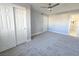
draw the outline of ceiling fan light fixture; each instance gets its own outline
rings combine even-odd
[[[50,8],[48,8],[48,11],[52,11],[52,9]]]
[[[49,2],[48,7],[41,7],[43,8],[47,8],[48,13],[49,12],[52,12],[54,7],[55,7],[61,4],[57,3],[53,5],[50,3]]]

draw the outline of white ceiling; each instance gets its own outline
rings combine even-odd
[[[51,14],[64,12],[76,10],[79,10],[79,3],[59,3],[61,4],[57,6],[52,9],[53,11],[51,13],[45,8],[40,8],[45,6],[46,7],[47,7],[49,3],[28,3],[30,6],[31,4],[32,9],[33,9],[39,12],[47,14]],[[26,3],[22,3],[23,5],[27,5],[28,4]],[[54,4],[56,3],[52,3],[52,5]]]
[[[33,7],[32,8],[42,13],[48,14],[59,13],[69,11],[78,10],[79,8],[79,3],[59,3],[61,4],[57,6],[52,9],[53,11],[50,13],[46,8],[42,8],[40,7],[46,6],[47,8],[48,4],[49,3],[31,3],[29,4]],[[54,4],[56,3],[52,3],[52,5]]]

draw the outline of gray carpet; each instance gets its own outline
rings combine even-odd
[[[48,32],[44,32],[46,33],[43,33],[39,35],[32,37],[32,41],[27,43],[22,44],[14,48],[8,50],[1,53],[0,54],[0,55],[5,56],[79,56],[79,38],[69,36],[55,33]]]

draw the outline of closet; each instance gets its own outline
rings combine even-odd
[[[23,43],[27,41],[27,26],[26,22],[27,24],[26,17],[26,9],[21,7],[22,8],[18,7],[15,7],[14,10],[15,18],[15,22],[16,30],[15,28],[16,32],[17,45]]]
[[[11,6],[0,6],[0,52],[5,50],[9,48],[15,47],[16,46],[15,33],[14,26],[14,22],[13,9]]]
[[[25,42],[27,42],[27,23],[26,19],[27,21],[26,17],[27,19],[26,12],[27,11],[26,8],[22,7],[15,6],[4,4],[6,5],[0,5],[0,52],[4,51],[5,50],[9,49],[16,46],[17,45],[21,44]]]

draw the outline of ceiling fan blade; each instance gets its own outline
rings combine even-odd
[[[52,6],[50,7],[52,8],[57,6],[61,4],[59,3],[57,3]]]
[[[47,7],[40,7],[43,8],[49,8]]]

